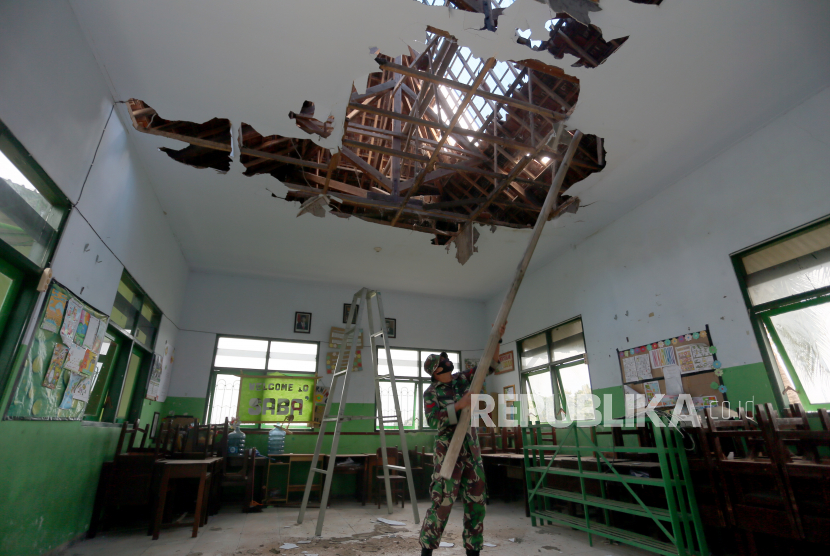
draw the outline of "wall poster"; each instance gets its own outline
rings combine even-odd
[[[17,378],[3,419],[30,420],[82,420],[89,396],[97,378],[96,365],[100,346],[95,350],[97,336],[107,329],[108,316],[85,303],[53,279],[45,295],[43,307],[37,316],[36,325],[23,360],[22,369],[17,369]]]
[[[717,359],[717,349],[712,343],[708,325],[705,330],[673,336],[644,345],[618,351],[620,368],[623,384],[650,398],[659,393],[664,395],[661,407],[674,406],[679,394],[691,394],[695,405],[711,406],[723,403],[726,399],[721,378],[714,371],[721,366]]]

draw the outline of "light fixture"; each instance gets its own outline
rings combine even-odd
[[[374,250],[379,253],[382,249],[382,248],[378,246],[379,247],[374,247]]]

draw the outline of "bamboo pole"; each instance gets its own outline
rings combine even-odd
[[[545,224],[557,200],[565,176],[582,136],[581,131],[576,131],[550,188],[541,211],[538,217],[526,250],[494,323],[483,354],[476,369],[469,391],[472,395],[480,393],[500,336],[499,331],[506,322],[511,308]],[[440,475],[446,479],[450,479],[470,423],[470,406],[462,410],[451,441],[441,467]]]

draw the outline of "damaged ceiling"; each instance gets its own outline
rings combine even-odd
[[[544,143],[559,122],[585,133],[566,177],[559,208],[582,209],[559,217],[545,231],[531,268],[547,263],[561,250],[577,244],[797,101],[828,83],[828,50],[815,47],[828,18],[820,3],[797,0],[784,13],[773,0],[635,2],[627,0],[603,0],[582,15],[559,10],[577,0],[522,0],[485,3],[400,0],[356,0],[345,5],[320,0],[230,3],[182,1],[138,8],[125,0],[72,0],[72,5],[117,99],[127,104],[118,116],[138,130],[129,135],[193,269],[342,283],[481,299],[493,294],[508,281],[570,135],[564,132],[556,149]],[[442,245],[455,238],[469,221],[498,227],[478,239],[478,253],[463,267],[428,241]],[[299,203],[326,193],[328,218],[296,217]],[[468,96],[469,85],[480,77],[481,86]]]
[[[533,60],[518,62],[477,59],[450,34],[429,27],[425,50],[394,58],[378,55],[375,59],[381,71],[370,74],[359,91],[354,87],[344,113],[317,120],[314,102],[306,100],[298,113],[287,113],[301,131],[328,139],[338,118],[344,122],[342,138],[335,154],[314,142],[315,138],[304,139],[275,135],[264,136],[248,123],[241,123],[236,148],[247,177],[267,173],[289,188],[287,200],[309,201],[309,206],[329,205],[332,214],[432,234],[436,245],[445,245],[473,223],[514,228],[530,228],[537,220],[543,201],[573,134],[565,128],[556,138],[555,125],[565,122],[579,99],[579,81],[558,68]],[[182,141],[189,145],[179,150],[160,149],[174,160],[195,167],[228,172],[232,147],[230,121],[216,118],[202,124],[164,119],[145,101],[130,98],[128,106],[135,130]],[[592,68],[603,63],[626,39],[603,40],[600,30],[581,23],[562,12],[549,22],[550,40],[534,45],[522,37],[517,41],[560,58],[565,50],[579,56],[577,64]],[[578,199],[566,194],[570,186],[604,167],[605,154],[601,138],[590,135],[582,138],[574,157],[570,160],[553,217],[578,210]],[[322,208],[311,214],[324,216]],[[329,193],[335,197],[315,198]]]

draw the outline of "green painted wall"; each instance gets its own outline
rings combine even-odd
[[[200,421],[204,421],[205,398],[189,397],[168,397],[163,407],[162,416],[172,412],[179,415],[187,414],[197,416]],[[359,435],[345,434],[340,438],[339,453],[375,453],[380,446],[379,435]],[[316,434],[290,434],[286,437],[285,452],[290,453],[313,453],[316,445],[317,438]],[[425,447],[427,451],[432,451],[434,434],[430,432],[408,432],[406,437],[408,449]],[[336,476],[332,488],[333,496],[354,494],[356,476]],[[255,447],[263,454],[267,453],[268,434],[254,433],[243,427],[243,432],[246,432],[246,447]],[[354,403],[347,405],[344,412],[345,416],[372,416],[376,413],[374,403]],[[344,423],[343,432],[374,432],[374,422],[370,420],[359,420]],[[304,483],[307,477],[309,464],[295,464],[291,470],[291,484]],[[273,475],[268,482],[271,489],[283,488],[286,483],[286,470],[274,467]],[[396,432],[387,433],[388,446],[399,446],[399,438]],[[324,453],[330,452],[333,435],[326,435],[322,449]],[[339,404],[333,404],[332,412],[336,412]],[[297,493],[296,497],[301,499],[302,493]],[[328,432],[334,432],[331,427]]]
[[[102,462],[112,459],[120,431],[119,427],[99,427],[85,425],[81,422],[0,421],[0,522],[0,556],[39,556],[85,533],[88,528]],[[15,374],[6,386],[2,401],[3,409],[13,389]],[[19,360],[13,368],[22,368]]]

